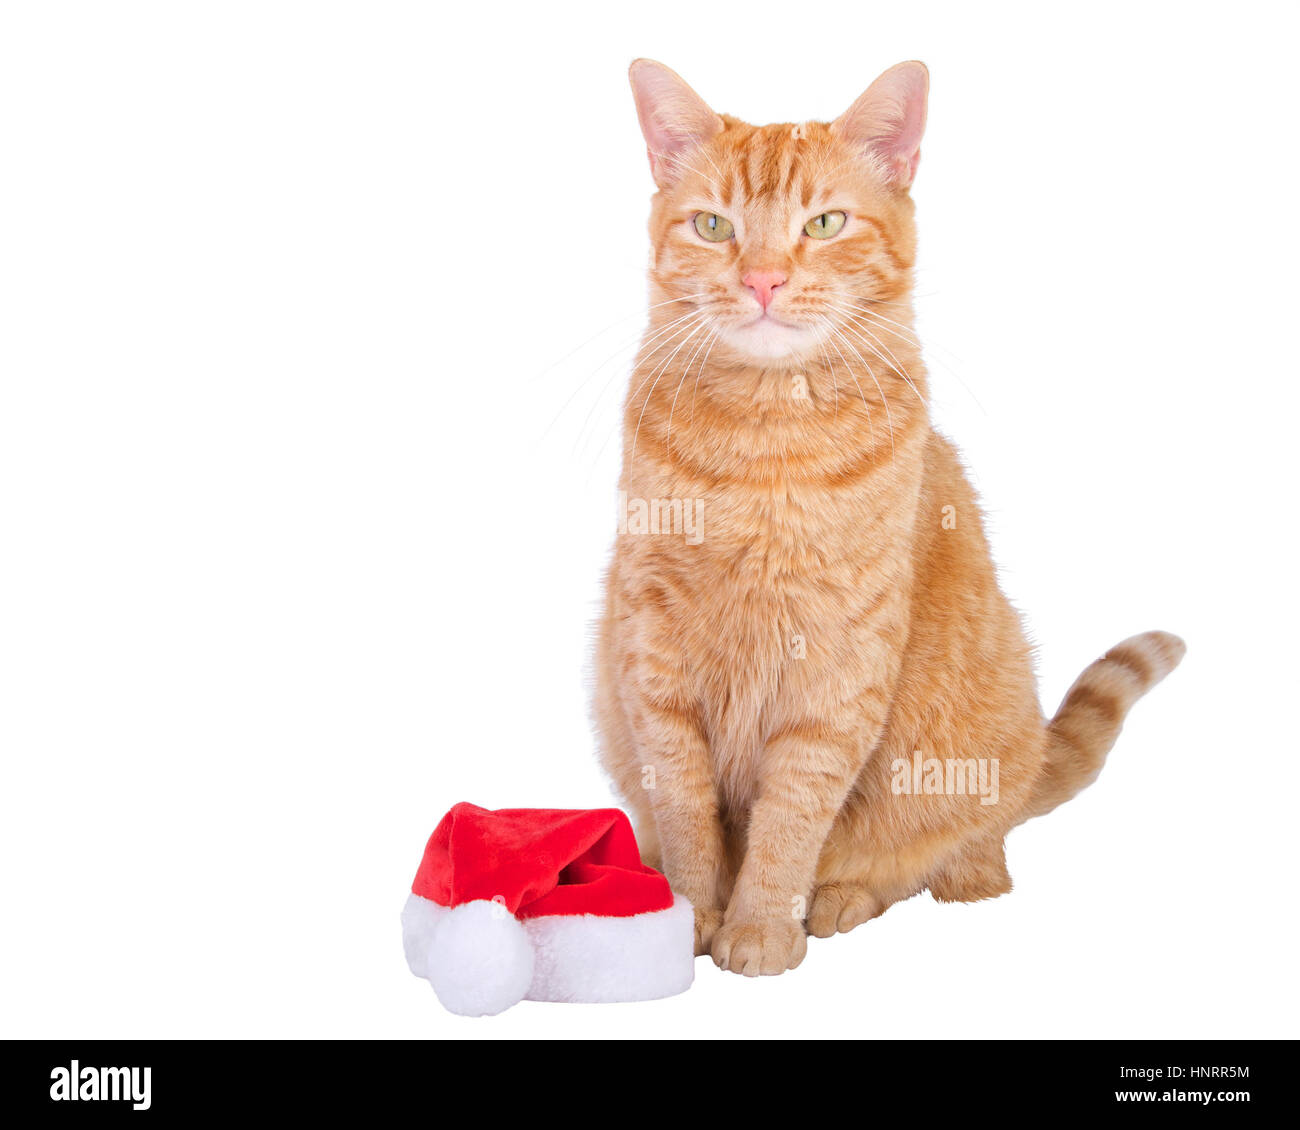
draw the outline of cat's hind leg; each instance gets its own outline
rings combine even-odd
[[[855,927],[880,915],[889,904],[864,881],[843,880],[823,883],[815,888],[806,919],[806,927],[809,934],[819,938],[828,938],[837,933],[847,932]]]
[[[998,837],[969,842],[948,858],[938,870],[931,875],[927,883],[933,897],[939,901],[968,902],[997,897],[1012,890],[1012,881],[1006,866],[1004,838]]]
[[[918,893],[925,888],[924,876],[930,868],[931,853],[898,852],[892,845],[866,844],[862,836],[853,836],[853,825],[846,818],[838,833],[828,843],[819,862],[817,879],[805,919],[807,934],[826,939],[837,933],[846,933],[858,926],[879,916],[889,907]]]

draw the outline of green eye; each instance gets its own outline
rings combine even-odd
[[[714,214],[700,213],[695,216],[694,225],[696,230],[701,237],[711,242],[722,242],[731,238],[734,233],[734,227],[730,221]]]
[[[838,234],[846,222],[846,213],[842,211],[833,211],[818,216],[808,222],[804,228],[805,233],[814,239],[829,239]]]

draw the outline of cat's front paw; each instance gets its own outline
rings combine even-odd
[[[720,968],[747,976],[776,975],[798,966],[807,952],[807,935],[801,922],[785,915],[771,918],[747,921],[739,920],[725,922],[713,937],[711,952],[714,961]]]
[[[712,940],[723,921],[723,912],[717,909],[697,907],[694,910],[695,922],[694,945],[694,952],[696,957],[711,953]]]

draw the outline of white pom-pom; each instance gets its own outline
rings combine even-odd
[[[411,973],[422,978],[428,979],[427,960],[438,924],[449,911],[431,900],[412,893],[408,896],[401,915],[404,951]]]
[[[523,925],[499,904],[478,899],[439,913],[431,938],[425,939],[423,962],[411,960],[411,943],[408,939],[408,958],[413,970],[429,979],[442,1005],[453,1013],[470,1016],[494,1015],[520,1002],[528,991],[535,971],[533,946]]]

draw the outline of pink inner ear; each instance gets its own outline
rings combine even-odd
[[[647,146],[653,177],[661,186],[676,178],[675,158],[711,138],[723,128],[723,122],[682,79],[667,67],[649,60],[636,60],[630,69],[629,74],[639,120]]]
[[[882,74],[835,124],[845,139],[872,153],[883,161],[893,181],[903,187],[910,185],[917,169],[921,139],[924,133],[928,87],[928,72],[922,63],[910,62],[897,65]]]

